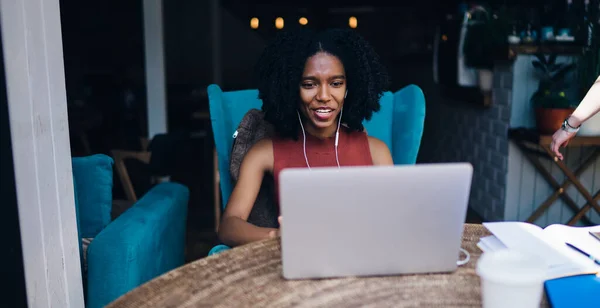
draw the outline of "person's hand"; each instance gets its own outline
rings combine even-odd
[[[563,160],[564,158],[562,154],[559,150],[562,147],[566,147],[568,144],[570,139],[574,137],[576,133],[571,133],[566,131],[562,129],[558,129],[553,135],[552,137],[552,141],[550,147],[552,151],[560,160]]]
[[[282,217],[280,216],[279,215],[278,220],[280,227],[279,229],[270,231],[269,233],[269,237],[272,238],[279,237],[281,235],[280,230],[282,222]]]

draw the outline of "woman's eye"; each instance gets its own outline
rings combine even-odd
[[[303,83],[302,86],[304,88],[310,88],[314,86],[314,84],[308,83]]]
[[[337,87],[339,87],[343,85],[343,82],[339,81],[336,81],[332,83],[332,86]]]

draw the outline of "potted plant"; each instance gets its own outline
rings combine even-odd
[[[574,111],[576,106],[573,103],[567,96],[567,92],[569,85],[566,75],[575,68],[575,63],[556,63],[557,54],[552,54],[547,58],[541,54],[536,55],[537,60],[532,61],[533,66],[540,77],[538,88],[531,98],[531,102],[535,111],[536,124],[538,132],[542,134],[553,134],[561,125],[565,118]]]

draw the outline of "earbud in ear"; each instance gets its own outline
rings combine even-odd
[[[348,97],[347,96],[348,90],[346,90],[344,98]]]

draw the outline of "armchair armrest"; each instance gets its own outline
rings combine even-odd
[[[227,250],[229,250],[232,248],[230,247],[222,244],[218,244],[220,245],[217,245],[212,248],[211,249],[208,254],[208,256],[211,256]]]
[[[101,231],[88,247],[87,256],[88,268],[87,307],[103,307],[117,298],[143,283],[183,264],[184,260],[184,249],[186,234],[186,222],[189,193],[188,188],[180,184],[169,182],[156,185],[135,204]]]

